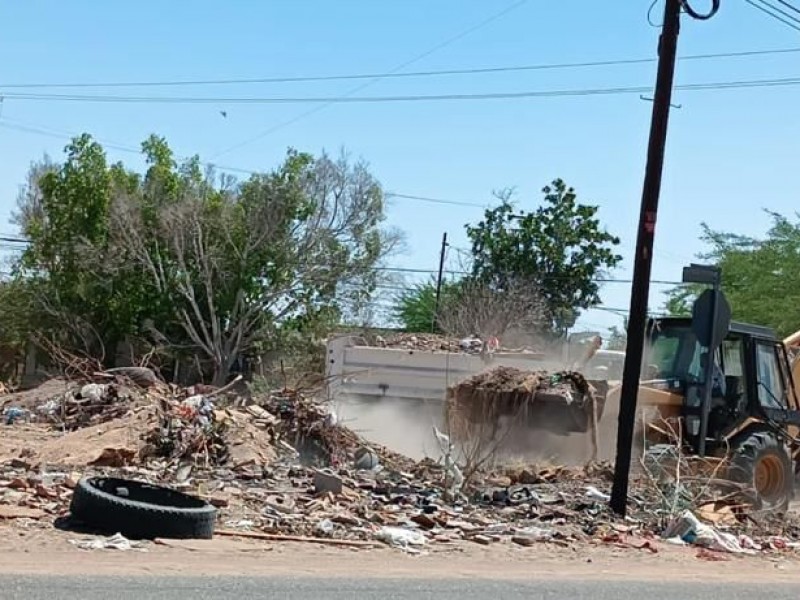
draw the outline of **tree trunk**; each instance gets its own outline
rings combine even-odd
[[[227,384],[231,369],[236,360],[237,355],[225,357],[219,359],[215,359],[214,364],[214,370],[213,374],[212,385],[217,387],[221,387]]]

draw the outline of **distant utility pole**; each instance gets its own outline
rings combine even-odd
[[[431,333],[435,332],[438,319],[440,303],[441,291],[443,280],[443,273],[447,244],[447,234],[445,231],[442,238],[438,273],[436,289],[434,313],[433,314],[431,326]]]
[[[699,14],[690,6],[688,0],[666,0],[662,30],[659,41],[657,78],[654,98],[645,175],[636,245],[628,327],[628,336],[621,391],[614,479],[610,503],[612,510],[623,517],[626,513],[631,455],[637,404],[637,398],[644,346],[654,239],[663,168],[667,132],[671,101],[680,23],[681,8],[693,18],[703,20],[710,18],[718,11],[720,0],[713,0],[709,14]]]

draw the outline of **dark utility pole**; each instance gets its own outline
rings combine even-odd
[[[712,18],[719,10],[721,0],[711,0],[711,8],[707,14],[698,13],[690,4],[690,0],[665,0],[663,27],[659,41],[659,55],[657,79],[653,107],[646,168],[637,238],[628,328],[628,339],[621,392],[615,472],[610,504],[612,509],[623,517],[626,511],[630,466],[639,381],[644,347],[653,246],[663,167],[665,147],[673,84],[680,16],[682,8],[692,19],[705,20]]]
[[[442,238],[438,273],[435,300],[435,305],[431,327],[431,331],[435,333],[438,320],[440,301],[441,291],[443,280],[443,271],[447,245],[447,233],[445,232]]]
[[[658,48],[659,60],[649,139],[647,160],[636,245],[628,330],[628,341],[624,365],[620,401],[615,469],[610,505],[613,511],[624,517],[627,506],[629,475],[638,391],[645,337],[653,245],[662,175],[669,114],[671,102],[681,7],[681,0],[666,0],[663,25]]]

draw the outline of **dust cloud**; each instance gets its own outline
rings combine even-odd
[[[376,399],[364,399],[342,395],[337,396],[333,404],[339,423],[353,430],[372,443],[378,444],[417,460],[427,458],[440,459],[441,452],[433,432],[433,426],[444,431],[444,404],[442,400],[434,401],[409,400],[387,397]]]
[[[441,450],[432,431],[434,426],[443,432],[447,431],[444,414],[444,400],[420,400],[386,397],[376,398],[353,396],[340,392],[333,400],[333,406],[340,423],[352,429],[370,442],[381,445],[417,460],[426,458],[441,459]],[[514,426],[511,434],[504,438],[497,456],[498,461],[505,464],[522,462],[543,464],[584,465],[591,457],[591,435],[574,433],[561,435],[544,430]],[[535,369],[554,372],[565,369],[584,355],[585,349],[581,346],[566,353],[564,345],[549,343],[526,332],[515,331],[506,333],[503,340],[503,346],[517,351],[528,349],[544,353],[543,359],[536,363]],[[599,424],[598,459],[604,461],[613,460],[615,454],[618,407],[607,405]],[[456,381],[450,380],[445,385],[453,385]],[[465,374],[465,378],[477,373]]]
[[[433,432],[434,425],[443,432],[447,430],[444,417],[444,402],[412,400],[387,397],[379,399],[365,399],[340,395],[333,403],[339,422],[355,431],[371,443],[379,444],[416,460],[427,458],[441,459],[441,451]],[[502,464],[529,463],[574,466],[585,464],[591,458],[591,440],[589,434],[576,434],[560,435],[547,431],[514,426],[508,436],[503,438],[495,459]],[[615,407],[608,407],[599,423],[598,460],[611,461],[615,455],[617,420],[618,412]]]

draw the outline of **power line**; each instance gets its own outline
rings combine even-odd
[[[558,63],[548,63],[525,65],[437,70],[408,72],[366,73],[305,76],[226,79],[120,82],[31,83],[22,83],[0,84],[1,89],[48,89],[71,88],[113,88],[136,87],[167,87],[264,84],[335,81],[342,80],[411,78],[485,74],[532,71],[559,70],[649,64],[656,62],[656,58],[641,58]],[[684,61],[750,57],[800,53],[800,47],[790,48],[772,49],[687,55],[678,59]]]
[[[409,268],[404,267],[376,267],[376,270],[381,271],[422,274],[435,274],[439,271],[435,269]],[[602,283],[632,283],[632,279],[610,278],[604,278],[600,277],[592,279],[593,282]],[[671,280],[651,280],[651,284],[662,285],[682,285],[682,282]],[[545,280],[568,279],[572,276],[566,275],[561,276],[549,276],[542,278]],[[450,274],[463,275],[467,275],[470,273],[463,271],[449,270],[445,269],[444,272]]]
[[[387,192],[384,197],[391,198],[397,198],[413,200],[437,204],[485,208],[488,204],[481,204],[476,202],[464,201],[450,200],[420,196],[410,195],[391,192]]]
[[[757,3],[752,0],[745,0],[748,4],[773,18],[789,27],[798,31],[800,31],[800,27],[788,19],[786,19],[772,12],[763,6]]]
[[[794,22],[800,24],[800,19],[768,1],[769,0],[755,0],[757,1],[774,11]],[[790,4],[789,7],[794,8]]]
[[[515,10],[525,4],[528,0],[519,0],[492,14],[481,21],[421,53],[409,60],[399,64],[394,68],[389,73],[397,73],[442,49],[458,41]],[[333,102],[324,102],[318,106],[269,128],[254,136],[211,155],[211,159],[213,159],[243,147],[261,139],[283,128],[293,124],[307,117],[317,113],[334,104]],[[346,92],[341,98],[346,98],[382,80],[384,78],[374,78]]]
[[[515,92],[499,92],[468,94],[458,94],[338,97],[224,97],[136,96],[58,94],[5,94],[4,99],[11,100],[118,103],[208,104],[299,104],[324,102],[353,104],[362,103],[420,102],[453,101],[511,100],[516,99],[619,95],[645,93],[652,90],[649,86],[594,88],[556,90],[542,90]],[[780,87],[800,85],[800,76],[774,79],[738,80],[675,85],[675,89],[686,91],[709,91],[733,89]]]
[[[78,134],[74,132],[70,132],[26,124],[0,117],[0,127],[6,128],[27,133],[31,133],[59,139],[71,139]],[[463,206],[484,208],[488,205],[474,202],[451,200],[391,192],[386,192],[384,197],[406,199],[435,204]],[[105,147],[133,154],[141,154],[141,150],[133,147],[117,143],[96,139]],[[259,173],[257,171],[205,162],[199,164],[208,167],[214,167],[226,171],[234,172],[251,175]]]
[[[796,7],[786,0],[777,0],[779,3],[787,7],[791,10],[800,14],[800,8]]]

